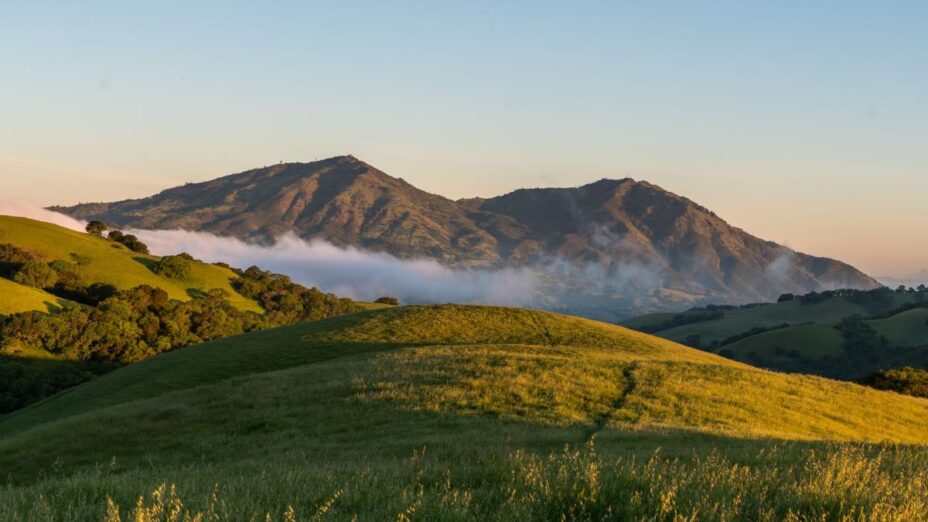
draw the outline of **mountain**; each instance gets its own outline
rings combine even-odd
[[[645,181],[604,179],[578,188],[521,189],[499,197],[455,201],[420,190],[349,155],[311,163],[280,164],[171,189],[144,199],[51,208],[77,218],[103,220],[128,228],[197,230],[267,244],[288,231],[306,239],[322,239],[341,246],[351,245],[408,259],[427,257],[455,267],[530,267],[542,269],[553,283],[547,292],[550,306],[601,318],[605,309],[614,315],[682,307],[687,304],[710,302],[740,303],[771,300],[784,293],[797,293],[838,288],[876,288],[879,283],[851,266],[835,260],[807,255],[753,236],[729,224],[704,207]]]
[[[549,313],[517,309],[446,305],[370,311],[229,338],[171,352],[116,371],[0,419],[0,520],[491,520],[924,520],[928,513],[924,501],[928,401],[820,378],[765,371],[616,326]]]

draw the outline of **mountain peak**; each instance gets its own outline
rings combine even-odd
[[[639,289],[630,298],[635,311],[642,311],[642,302],[703,302],[754,302],[774,299],[782,293],[798,293],[841,287],[873,288],[879,283],[844,263],[795,253],[785,255],[784,247],[755,237],[726,223],[706,208],[651,183],[630,178],[602,179],[579,187],[520,189],[498,197],[452,200],[420,190],[399,178],[394,178],[349,154],[308,163],[286,163],[248,171],[207,182],[178,187],[145,199],[55,209],[73,216],[140,228],[197,230],[259,242],[269,242],[285,233],[383,252],[402,258],[431,258],[450,265],[513,267],[565,261],[578,267],[593,267],[602,278],[594,292],[627,292],[629,288]]]

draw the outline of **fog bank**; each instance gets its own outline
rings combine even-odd
[[[403,260],[387,254],[371,252],[351,247],[342,248],[320,240],[304,241],[291,234],[283,236],[272,246],[263,246],[246,243],[241,240],[204,233],[175,230],[169,231],[131,230],[125,232],[136,234],[157,256],[186,252],[199,259],[209,262],[225,262],[240,268],[256,265],[263,269],[288,275],[296,282],[355,299],[370,300],[386,295],[397,297],[405,304],[446,302],[515,305],[530,305],[537,299],[540,283],[538,272],[528,269],[477,270],[473,269],[454,270],[432,260]]]

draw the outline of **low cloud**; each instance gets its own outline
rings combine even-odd
[[[137,235],[157,256],[186,252],[206,262],[223,262],[242,269],[252,266],[288,275],[296,282],[354,299],[369,300],[388,295],[396,297],[406,304],[435,303],[469,303],[537,307],[570,311],[571,303],[587,308],[595,301],[596,306],[610,308],[616,305],[614,300],[649,294],[664,283],[661,270],[636,262],[607,265],[595,262],[577,263],[558,258],[549,258],[530,267],[489,269],[454,269],[430,259],[401,259],[389,254],[368,251],[353,247],[339,247],[322,240],[303,240],[289,233],[270,246],[256,245],[233,238],[192,231],[126,229],[125,232]],[[21,216],[56,224],[75,230],[84,230],[85,222],[26,203],[0,200],[0,215]],[[615,238],[604,236],[617,249]]]
[[[176,230],[170,231],[126,230],[136,235],[157,255],[175,254],[182,251],[208,262],[224,262],[243,268],[253,265],[290,276],[294,281],[348,297],[368,300],[387,295],[398,297],[402,302],[411,304],[445,302],[514,305],[530,305],[537,300],[540,286],[539,273],[530,269],[472,270],[454,270],[431,260],[403,260],[387,254],[366,251],[355,248],[340,248],[324,241],[304,241],[291,234],[283,236],[272,246],[262,246],[246,243],[237,239],[202,233]]]
[[[77,220],[61,213],[50,211],[34,204],[18,201],[0,199],[0,215],[23,217],[55,224],[73,230],[80,231],[84,231],[85,222]]]
[[[785,285],[789,285],[794,284],[795,278],[795,273],[796,269],[794,263],[796,256],[794,251],[787,247],[783,247],[780,253],[776,259],[767,265],[765,269],[765,276],[770,279],[778,283]]]

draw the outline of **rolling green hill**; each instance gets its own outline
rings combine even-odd
[[[928,401],[815,377],[772,373],[617,326],[543,312],[502,308],[447,305],[382,309],[228,338],[172,352],[126,367],[0,419],[0,465],[9,484],[0,489],[0,519],[22,520],[114,520],[161,506],[224,520],[394,519],[456,520],[623,519],[785,520],[791,513],[804,518],[838,519],[859,515],[927,515],[928,508],[912,500],[924,488],[928,455],[918,447],[837,445],[835,441],[928,443]]]
[[[723,316],[717,319],[695,322],[669,328],[646,328],[650,325],[656,325],[684,314],[658,314],[642,316],[622,323],[626,326],[636,329],[644,329],[661,337],[683,343],[697,335],[702,345],[708,346],[715,342],[720,342],[754,328],[769,328],[784,324],[799,325],[810,323],[823,324],[833,324],[850,315],[868,315],[867,309],[863,305],[850,302],[846,297],[834,297],[815,303],[805,304],[795,300],[779,303],[762,304],[753,307],[725,310]],[[911,301],[907,296],[894,296],[892,303],[886,309],[905,304]]]
[[[27,311],[51,311],[61,306],[63,300],[44,291],[25,286],[0,277],[0,316]]]
[[[821,324],[803,325],[763,332],[724,346],[716,350],[728,357],[755,365],[789,371],[812,372],[842,378],[859,378],[879,370],[903,366],[928,367],[928,308],[917,308],[881,319],[864,320],[863,324],[886,339],[887,345],[868,359],[855,358],[853,353],[848,351],[846,340],[835,324]]]
[[[675,314],[656,314],[639,317],[624,323],[630,327],[757,366],[784,371],[816,374],[835,378],[856,379],[878,370],[899,366],[928,367],[928,291],[895,291],[884,289],[872,292],[851,293],[841,290],[837,295],[811,295],[769,304],[750,305],[741,307],[708,307]],[[843,331],[842,322],[856,316],[863,318],[859,328],[872,332],[870,341]]]
[[[185,254],[161,257],[136,253],[148,250],[136,244],[133,250],[116,241],[25,218],[0,216],[0,416],[125,364],[129,364],[177,348],[232,335],[382,306],[375,303],[358,303],[293,283],[289,278],[253,267],[238,271],[222,266],[200,262]]]
[[[141,285],[147,285],[164,289],[172,299],[189,300],[192,293],[202,293],[214,289],[222,289],[228,293],[230,302],[239,309],[262,312],[257,303],[238,294],[229,283],[237,277],[230,269],[204,263],[193,263],[189,277],[183,280],[177,280],[157,275],[150,268],[159,257],[135,253],[117,243],[87,234],[74,231],[52,224],[20,217],[0,216],[0,243],[8,243],[49,260],[59,260],[75,263],[81,277],[88,282],[111,284],[119,289],[126,289]],[[14,295],[3,291],[0,295],[0,307],[13,308],[18,298]],[[45,310],[46,306],[36,309]]]

